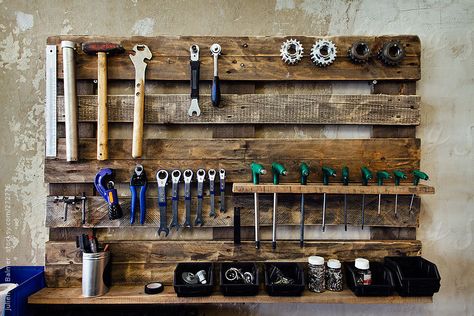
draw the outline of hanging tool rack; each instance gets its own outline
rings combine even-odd
[[[30,304],[235,303],[246,302],[365,303],[430,303],[432,298],[356,298],[351,292],[315,294],[305,293],[301,298],[271,298],[262,292],[257,297],[225,298],[220,294],[205,298],[177,298],[172,289],[173,271],[177,263],[193,261],[282,261],[305,262],[310,254],[347,260],[360,256],[374,261],[389,255],[420,255],[422,243],[416,239],[416,229],[419,225],[420,199],[416,196],[411,215],[408,207],[412,194],[434,194],[434,188],[425,185],[411,186],[411,177],[395,187],[392,180],[379,187],[374,180],[367,186],[361,186],[360,167],[366,166],[373,170],[403,171],[407,174],[420,167],[420,139],[416,138],[416,126],[420,124],[420,97],[416,95],[416,81],[420,79],[420,40],[416,35],[371,37],[362,36],[230,37],[172,36],[119,38],[83,36],[56,36],[48,38],[47,44],[57,48],[57,118],[56,133],[51,139],[57,146],[57,156],[45,159],[45,181],[49,186],[46,213],[46,225],[50,230],[50,240],[46,245],[46,278],[48,288],[31,297]],[[156,172],[160,169],[225,169],[227,173],[226,212],[209,218],[209,190],[204,197],[205,225],[170,233],[167,238],[158,237],[159,213],[157,198]],[[81,254],[74,241],[76,235],[92,232],[101,240],[109,244],[113,256],[112,279],[114,285],[108,295],[92,299],[81,298]],[[97,109],[97,58],[84,54],[79,44],[92,41],[121,43],[126,53],[107,57],[108,88],[109,160],[96,161]],[[299,244],[299,193],[305,193],[306,231],[320,230],[322,193],[328,193],[326,225],[343,225],[344,194],[348,195],[348,226],[360,227],[360,195],[365,194],[365,229],[370,231],[370,240],[306,240],[303,249]],[[62,53],[61,43],[64,39],[77,43],[76,61],[79,149],[79,161],[71,163],[66,161],[65,120]],[[128,56],[136,44],[146,44],[154,56],[147,62],[145,90],[145,126],[142,157],[136,160],[131,157],[135,69]],[[387,41],[398,40],[407,52],[398,66],[387,66],[375,55],[363,64],[352,63],[347,53],[353,42],[366,41],[373,52],[378,52]],[[128,183],[137,162],[142,164],[148,174],[147,213],[144,225],[130,224],[130,192]],[[94,175],[102,168],[112,168],[124,215],[121,220],[108,220],[106,202],[93,190]],[[189,117],[190,93],[190,48],[194,43],[200,46],[200,116]],[[322,68],[315,66],[309,55],[310,47],[320,38],[328,39],[337,45],[338,56],[332,65]],[[321,130],[328,125],[371,126],[371,137],[366,139],[325,139]],[[271,185],[271,171],[261,177],[259,186],[252,184],[250,165],[254,160],[270,170],[272,161],[282,162],[289,172],[280,186]],[[277,224],[294,230],[294,239],[279,241],[276,250],[271,249],[272,195],[280,192]],[[212,106],[210,96],[213,77],[213,58],[209,50],[213,43],[220,43],[222,50],[218,60],[222,95],[220,108]],[[297,38],[306,49],[301,61],[293,66],[282,62],[279,46],[289,38]],[[63,205],[54,197],[80,195],[84,192],[87,197],[87,219],[82,223],[80,204],[71,206],[65,222]],[[260,192],[261,249],[255,249],[253,239],[254,223],[253,192]],[[335,86],[350,85],[356,81],[369,85],[371,94],[344,95],[332,93]],[[143,284],[158,279],[167,287],[162,295],[145,297],[142,293]],[[233,207],[240,207],[242,243],[238,246],[233,243]],[[329,165],[339,172],[338,179],[325,186],[321,182],[321,165]],[[300,185],[298,168],[301,162],[306,162],[312,170],[306,186]],[[340,171],[345,165],[351,170],[350,185],[345,186],[339,181]],[[179,202],[179,222],[184,223],[184,201]],[[398,217],[393,216],[394,194],[398,194]],[[377,215],[377,196],[382,193],[381,214]],[[193,217],[198,198],[192,193]],[[303,137],[294,132],[294,128],[301,129]],[[171,220],[170,200],[167,218]]]

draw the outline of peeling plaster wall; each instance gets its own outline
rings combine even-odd
[[[44,45],[47,36],[61,34],[82,34],[120,36],[143,35],[283,35],[288,34],[317,35],[365,34],[369,35],[402,33],[419,35],[422,42],[422,80],[417,83],[418,92],[422,97],[422,125],[418,129],[418,137],[422,138],[422,167],[432,178],[431,184],[437,188],[437,195],[423,198],[423,210],[418,237],[423,241],[424,256],[437,263],[442,276],[441,292],[434,296],[434,305],[380,306],[367,306],[249,305],[233,307],[231,312],[243,315],[283,315],[288,314],[311,315],[317,311],[323,314],[353,314],[474,315],[474,203],[474,115],[471,103],[474,98],[474,56],[473,52],[474,28],[474,1],[409,0],[399,1],[319,1],[297,0],[239,1],[198,0],[192,1],[17,1],[0,0],[0,102],[2,106],[0,121],[0,156],[1,166],[0,189],[0,257],[3,265],[44,264],[44,243],[47,239],[47,230],[43,228],[46,190],[43,180],[44,127]],[[223,307],[218,313],[226,312],[229,307]],[[218,312],[208,311],[209,316]]]

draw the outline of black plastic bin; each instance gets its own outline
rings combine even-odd
[[[197,263],[178,263],[174,273],[174,282],[173,282],[175,291],[178,297],[187,297],[208,296],[212,294],[214,285],[213,264],[211,263],[206,263],[201,262]],[[201,270],[205,270],[207,275],[207,284],[189,284],[184,281],[182,277],[182,272],[190,272],[194,274]]]
[[[354,262],[347,262],[343,265],[345,266],[346,278],[347,286],[353,291],[356,296],[389,296],[393,295],[395,285],[391,271],[380,262],[370,262],[370,267],[372,278],[372,285],[356,285],[356,270]]]
[[[265,286],[267,293],[271,296],[300,296],[305,289],[305,285],[304,270],[299,264],[295,263],[281,263],[283,262],[273,263],[269,262],[264,264],[265,276]],[[287,285],[281,284],[274,285],[271,280],[271,275],[272,266],[275,266],[282,271],[283,275],[290,278],[294,279],[296,283]]]
[[[419,256],[412,257],[385,257],[384,264],[391,270],[393,274],[396,289],[400,296],[430,296],[439,291],[440,285],[440,276],[437,268],[435,264]]]
[[[224,296],[254,296],[258,294],[259,288],[259,273],[257,263],[247,262],[233,263],[220,263],[220,289]],[[243,270],[241,272],[250,272],[254,274],[254,279],[252,284],[244,284],[240,282],[228,281],[225,276],[225,272],[232,267]]]

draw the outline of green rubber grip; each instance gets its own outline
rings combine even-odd
[[[390,174],[386,171],[378,171],[376,175],[377,177],[377,184],[380,186],[382,186],[385,179],[387,179],[391,178]]]
[[[335,170],[329,167],[325,166],[322,167],[323,177],[323,183],[324,185],[328,185],[329,183],[329,176],[335,177],[336,175],[336,174]]]
[[[346,185],[346,187],[349,183],[349,168],[346,166],[345,165],[342,169],[341,173],[342,175],[342,179],[343,185]]]
[[[419,170],[414,170],[413,173],[414,178],[413,182],[415,186],[419,184],[419,180],[429,180],[429,178],[427,174]]]
[[[362,185],[368,186],[368,181],[372,179],[373,177],[372,172],[365,166],[361,168],[362,180]]]
[[[306,163],[302,162],[300,166],[300,176],[301,174],[300,182],[302,185],[306,185],[307,183],[307,179],[309,175],[310,171],[309,167]]]
[[[266,171],[264,167],[260,164],[258,164],[254,162],[252,162],[251,165],[252,176],[253,184],[259,184],[260,180],[260,175],[266,174]]]
[[[395,170],[393,174],[394,174],[394,177],[395,185],[398,186],[400,185],[400,180],[403,179],[407,179],[407,178],[406,174],[399,170]]]
[[[287,173],[287,171],[283,165],[279,163],[273,162],[272,165],[273,180],[273,184],[279,184],[279,181],[280,175],[286,175]]]

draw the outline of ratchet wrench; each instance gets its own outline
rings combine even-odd
[[[214,218],[218,216],[217,215],[215,211],[215,180],[216,170],[214,169],[210,169],[209,171],[208,169],[209,185],[210,183],[209,189],[210,187],[210,212],[209,216]]]
[[[197,195],[198,199],[197,204],[197,209],[195,221],[195,226],[202,226],[204,223],[202,216],[203,193],[203,186],[206,173],[204,169],[198,169],[196,174],[197,180]]]
[[[181,172],[179,170],[175,170],[171,172],[172,184],[172,221],[170,225],[170,229],[175,228],[177,232],[180,228],[180,224],[178,222],[178,212],[179,190],[179,181],[181,176]]]
[[[201,112],[200,110],[198,101],[199,97],[199,77],[200,71],[199,50],[199,46],[195,44],[190,47],[190,58],[191,78],[190,82],[191,92],[191,102],[190,106],[188,110],[188,115],[192,117],[194,113],[199,117]]]
[[[221,47],[219,44],[215,43],[210,48],[211,54],[213,55],[214,67],[214,73],[211,91],[211,101],[213,106],[217,107],[221,107],[220,102],[221,101],[220,82],[218,75],[218,57],[221,53]]]
[[[219,170],[220,186],[220,211],[221,213],[225,213],[226,210],[225,205],[225,183],[226,173],[225,169],[221,169]]]
[[[169,233],[169,230],[167,226],[167,222],[166,211],[167,207],[166,196],[166,187],[168,176],[168,172],[165,170],[159,170],[156,175],[158,186],[158,200],[160,215],[160,226],[158,232],[159,236],[163,231],[165,233],[165,237],[167,237]]]
[[[193,174],[192,170],[188,169],[184,171],[183,175],[185,186],[184,186],[185,208],[185,221],[183,225],[183,226],[187,228],[191,228],[192,227],[191,220],[191,182],[193,175]]]

